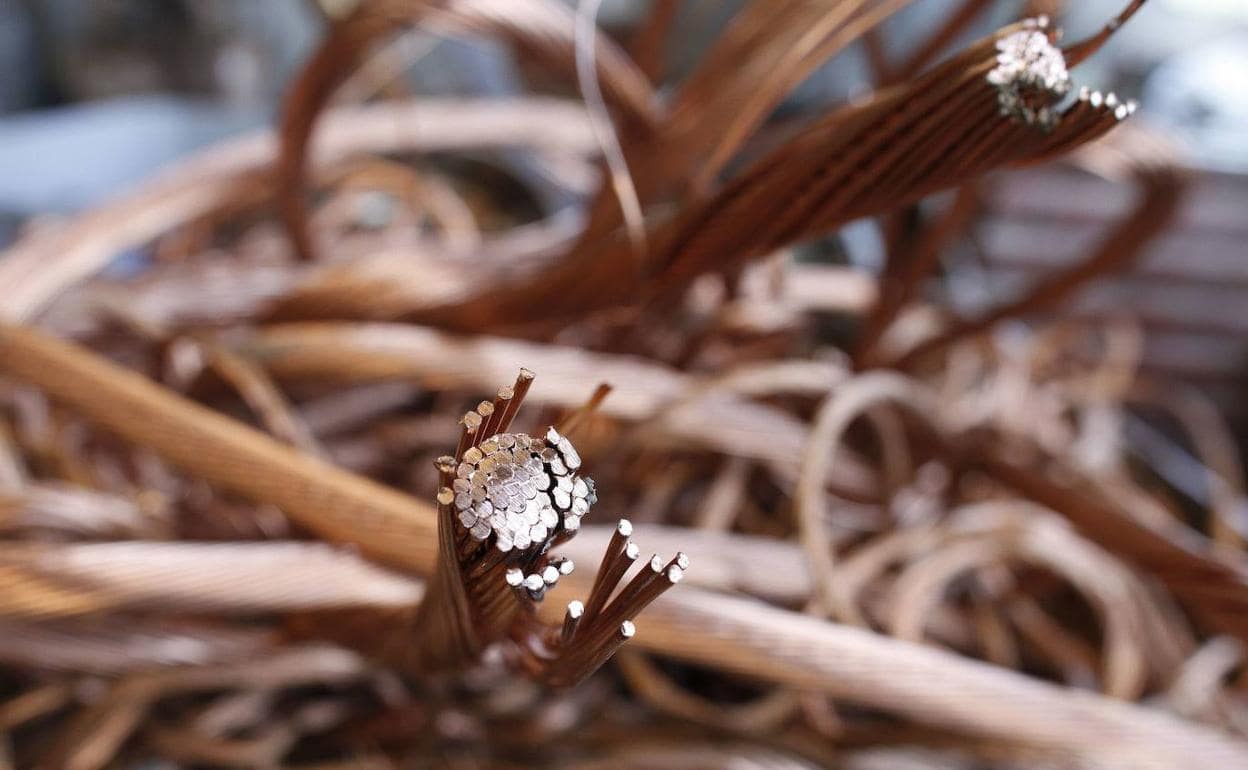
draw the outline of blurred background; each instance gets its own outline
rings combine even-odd
[[[1248,767],[1248,521],[1243,462],[1248,428],[1248,1],[1151,0],[1077,68],[1061,109],[1099,109],[1025,135],[979,78],[945,94],[938,63],[1028,14],[1052,13],[1066,45],[1096,35],[1127,1],[775,0],[689,0],[603,0],[596,70],[572,21],[595,3],[558,0],[0,0],[0,769],[349,768],[814,768],[941,770]],[[600,497],[569,552],[589,579],[618,517],[632,519],[640,547],[691,555],[686,581],[637,619],[637,642],[578,690],[552,694],[489,660],[459,679],[413,676],[400,662],[433,562],[434,459],[455,447],[461,417],[523,367],[538,371],[520,426],[534,432],[575,415],[575,440]],[[836,177],[838,210],[758,242],[821,182]],[[923,152],[962,129],[976,160],[954,168]],[[925,142],[897,163],[896,117]],[[983,95],[984,115],[958,99]]]
[[[352,1],[315,0],[126,2],[122,0],[2,0],[0,10],[4,78],[0,96],[0,243],[11,242],[30,218],[63,216],[107,199],[189,152],[225,137],[273,123],[285,88],[332,18],[349,13]],[[1140,100],[1139,120],[1167,131],[1198,175],[1173,228],[1146,249],[1134,270],[1085,293],[1070,310],[1074,315],[1102,319],[1124,310],[1138,318],[1148,330],[1144,366],[1202,388],[1238,423],[1246,417],[1241,393],[1248,373],[1248,307],[1239,288],[1248,284],[1242,242],[1247,231],[1245,174],[1248,169],[1248,9],[1234,0],[1152,0],[1148,13],[1138,17],[1080,70],[1083,80]],[[1014,293],[1023,282],[1086,251],[1103,225],[1129,208],[1129,190],[1064,169],[1047,169],[1002,180],[985,215],[959,249],[963,268],[957,301],[973,306],[990,296]],[[385,95],[417,94],[503,97],[526,91],[525,72],[505,45],[415,31],[397,45],[376,86]],[[662,83],[674,84],[690,70],[742,3],[692,0],[680,3],[664,48]],[[872,81],[864,49],[853,47],[817,69],[778,110],[777,119],[841,102],[869,90]],[[886,23],[889,44],[906,51],[959,4],[953,0],[913,2]],[[601,27],[626,42],[650,8],[645,1],[606,0],[599,15]],[[1117,0],[1088,0],[1064,9],[1062,23],[1072,36],[1085,35],[1119,10]],[[845,257],[855,265],[878,270],[884,249],[868,225],[843,233]],[[1016,15],[1015,3],[993,3],[961,36],[962,43],[985,33]]]

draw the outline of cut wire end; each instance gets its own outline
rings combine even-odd
[[[428,624],[417,645],[417,659],[446,668],[470,666],[491,643],[511,638],[518,646],[512,659],[526,672],[554,686],[569,686],[582,680],[604,663],[636,630],[632,620],[660,594],[681,580],[689,562],[683,552],[667,563],[656,555],[621,587],[621,583],[641,553],[631,538],[634,526],[625,518],[617,523],[588,597],[569,603],[561,627],[544,626],[532,607],[576,567],[570,559],[551,555],[551,549],[574,535],[597,498],[592,480],[579,474],[583,460],[569,438],[553,426],[537,437],[508,430],[533,380],[532,372],[522,369],[513,386],[500,388],[494,401],[483,401],[461,418],[462,431],[455,455],[439,458],[439,534],[442,557],[421,612]],[[608,390],[600,386],[595,398],[599,402]]]
[[[621,588],[620,583],[641,552],[630,539],[633,529],[630,521],[621,519],[607,547],[602,564],[585,604],[576,603],[575,614],[571,604],[558,640],[557,651],[545,678],[549,685],[560,687],[571,686],[588,676],[608,659],[620,645],[635,633],[634,618],[670,587],[681,581],[690,562],[687,554],[680,552],[667,563],[656,554]]]

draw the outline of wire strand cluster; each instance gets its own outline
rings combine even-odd
[[[580,474],[582,459],[570,439],[551,426],[539,437],[509,430],[534,376],[523,368],[514,384],[500,389],[495,400],[483,402],[461,419],[463,429],[455,453],[438,459],[439,562],[416,624],[416,641],[409,655],[414,667],[424,670],[456,670],[476,663],[490,646],[501,643],[505,657],[524,673],[558,688],[575,685],[601,666],[636,631],[633,619],[660,594],[682,579],[689,560],[683,552],[666,562],[656,555],[620,587],[626,574],[640,554],[627,519],[620,519],[587,599],[569,603],[562,626],[549,626],[538,617],[536,606],[562,577],[574,572],[573,561],[551,551],[574,536],[597,497],[592,479]]]

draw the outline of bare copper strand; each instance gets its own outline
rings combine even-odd
[[[465,427],[465,437],[464,442],[468,445],[463,454],[459,455],[459,459],[463,460],[469,450],[477,446],[482,438],[481,433],[482,422],[483,422],[482,416],[475,411],[470,411],[465,414],[463,419]]]
[[[576,431],[599,407],[610,393],[612,389],[608,383],[600,383],[590,398],[585,404],[569,413],[557,426],[557,430],[562,434],[566,435]]]
[[[455,459],[448,455],[443,455],[436,459],[434,464],[439,473],[440,486],[444,487],[450,487],[453,479],[455,468]]]
[[[460,422],[463,428],[454,456],[457,463],[462,460],[467,449],[472,446],[475,440],[475,435],[477,427],[470,423],[479,421],[480,416],[473,412],[468,412],[461,418]]]
[[[570,644],[575,635],[581,619],[584,616],[585,608],[582,602],[578,600],[573,600],[568,604],[563,625],[561,629],[559,640],[560,644],[565,646]]]
[[[1070,45],[1062,51],[1069,67],[1073,67],[1079,64],[1097,52],[1121,26],[1135,14],[1144,4],[1146,0],[1132,0],[1125,9],[1107,23],[1098,33],[1083,41]]]
[[[513,397],[515,392],[513,386],[504,386],[498,389],[496,397],[492,403],[490,412],[484,430],[487,437],[496,435],[501,432],[500,426],[504,413]]]
[[[633,530],[626,520],[622,520],[609,543],[587,605],[571,604],[558,636],[557,651],[544,677],[544,681],[551,687],[559,688],[575,685],[603,664],[634,631],[632,619],[666,590],[681,580],[689,564],[689,557],[681,551],[666,566],[657,555],[630,580],[613,600],[607,601],[628,568],[638,557],[637,545],[628,539]]]
[[[610,621],[611,615],[619,615],[620,608],[632,604],[640,594],[663,575],[664,562],[656,553],[651,559],[644,563],[628,582],[621,587],[618,593],[591,622],[596,626],[601,624],[614,625]],[[628,615],[621,615],[616,622],[625,619]]]
[[[649,563],[645,565],[631,581],[621,589],[620,594],[602,611],[601,616],[591,619],[594,632],[613,627],[622,621],[636,616],[660,595],[683,578],[683,569],[675,564],[675,560],[670,564],[665,566],[662,560],[656,555]]]
[[[610,636],[600,644],[589,647],[581,646],[576,654],[557,660],[550,668],[546,676],[546,683],[553,688],[565,688],[577,685],[603,665],[624,643],[635,635],[636,629],[632,621],[625,620],[616,627]]]
[[[535,376],[533,372],[522,368],[513,386],[513,395],[507,404],[506,409],[499,421],[498,432],[505,432],[509,429],[514,418],[525,398]]]
[[[601,610],[625,573],[639,554],[639,550],[629,539],[632,532],[632,523],[626,519],[620,519],[604,553],[602,561],[587,599],[586,612],[589,617],[595,617]]]
[[[492,402],[488,401],[482,401],[478,405],[475,411],[482,417],[482,424],[478,431],[477,440],[477,444],[494,435],[490,427],[494,412],[494,406]]]
[[[496,548],[491,548],[483,544],[483,548],[486,552],[477,562],[466,570],[466,577],[470,579],[477,579],[496,567],[501,563],[506,560],[506,553],[501,551]]]

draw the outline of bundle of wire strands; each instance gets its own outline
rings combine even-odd
[[[508,431],[535,377],[523,368],[514,385],[501,388],[493,402],[483,402],[461,419],[462,430],[455,455],[439,457],[438,528],[439,556],[430,590],[413,622],[414,633],[404,657],[413,671],[445,673],[475,664],[492,644],[505,643],[502,653],[526,674],[559,688],[578,684],[599,668],[635,631],[634,619],[643,609],[682,578],[690,563],[683,552],[666,564],[657,555],[611,598],[640,551],[629,538],[633,528],[625,518],[619,521],[587,599],[569,603],[562,626],[547,626],[532,609],[560,579],[574,571],[573,561],[552,552],[574,536],[597,498],[593,480],[578,474],[583,461],[569,439],[551,425],[541,438]]]
[[[1143,266],[1186,275],[1189,262],[1147,264],[1146,248],[1189,214],[1182,209],[1187,173],[1166,138],[1134,124],[1131,102],[1079,85],[1079,68],[1142,3],[1078,43],[1061,42],[1054,2],[1027,2],[1023,20],[993,30],[984,0],[960,2],[914,47],[898,45],[904,0],[750,0],[724,24],[686,76],[660,53],[692,4],[649,2],[634,39],[620,44],[558,0],[363,0],[334,23],[293,84],[278,129],[225,142],[112,202],[30,228],[0,260],[0,770],[517,768],[687,770],[691,768],[1001,770],[1041,767],[1117,770],[1248,767],[1248,565],[1241,438],[1201,392],[1158,379],[1142,363],[1153,346],[1135,321],[1078,314],[1061,304],[1091,283]],[[1000,230],[996,184],[1033,164],[1079,185],[1050,194],[1078,212],[1049,231],[1097,236],[1013,296],[970,308],[959,291],[980,274],[984,229]],[[392,96],[424,33],[493,38],[522,62],[515,77],[541,93],[503,97]],[[877,86],[859,99],[800,106],[793,89],[852,47]],[[845,260],[836,232],[855,217],[881,237],[880,270]],[[105,270],[123,252],[141,269]]]

